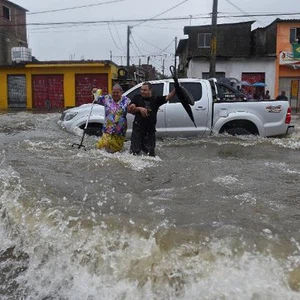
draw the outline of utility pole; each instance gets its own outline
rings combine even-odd
[[[127,71],[129,70],[130,62],[130,41],[131,27],[129,26],[127,26]]]
[[[210,53],[210,62],[209,77],[211,78],[216,76],[216,60],[217,40],[217,12],[218,0],[213,0],[212,22],[211,38]]]
[[[110,49],[109,53],[110,51],[110,61],[112,61],[112,51]]]

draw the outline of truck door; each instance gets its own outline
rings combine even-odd
[[[164,104],[158,109],[157,118],[156,128],[157,132],[157,136],[161,136],[159,135],[161,134],[165,135],[166,129],[166,120],[165,115],[166,113],[165,108],[166,104]],[[164,94],[164,83],[162,82],[158,83],[152,83],[152,94],[155,96],[163,96]]]
[[[157,115],[157,125],[156,123],[157,136],[164,135],[166,130],[165,127],[166,127],[165,114],[165,104],[159,108]],[[152,94],[155,96],[162,96],[165,94],[164,91],[164,82],[159,82],[157,83],[151,82],[152,86]],[[140,90],[141,84],[138,84],[138,85],[124,93],[128,98],[133,99],[134,96],[140,94]],[[129,132],[132,128],[132,124],[135,117],[131,114],[127,114],[128,126]]]
[[[202,85],[200,81],[196,82],[180,82],[181,85],[191,93],[194,98],[195,102],[193,106],[191,106],[197,128],[194,125],[189,116],[185,110],[177,96],[176,96],[169,102],[165,105],[166,115],[166,125],[167,135],[171,137],[174,136],[198,135],[203,136],[208,129],[207,126],[209,108],[208,103],[209,96],[204,93],[207,93],[207,89],[202,89]],[[172,81],[169,86],[169,91],[172,91],[174,87],[174,83]]]

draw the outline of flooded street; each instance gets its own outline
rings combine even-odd
[[[294,134],[285,138],[273,138],[214,136],[201,139],[172,139],[158,140],[157,157],[137,157],[129,154],[129,141],[125,145],[125,151],[117,154],[111,154],[95,149],[96,137],[85,136],[86,151],[72,147],[72,143],[79,143],[82,133],[72,134],[61,129],[57,124],[60,113],[47,114],[26,112],[8,113],[2,112],[0,119],[0,300],[17,300],[21,299],[42,300],[155,299],[159,300],[172,299],[250,299],[300,299],[300,116],[292,116],[297,129]]]

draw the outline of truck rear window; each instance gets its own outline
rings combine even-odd
[[[180,85],[182,86],[191,93],[195,101],[197,101],[201,99],[202,95],[202,87],[201,83],[197,82],[181,82]],[[172,103],[176,102],[180,102],[180,101],[176,95],[172,98]],[[169,91],[172,91],[174,88],[174,83],[170,83]]]

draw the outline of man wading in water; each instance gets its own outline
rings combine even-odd
[[[172,98],[175,94],[175,88],[166,96],[152,96],[152,86],[150,82],[146,82],[141,85],[140,91],[140,95],[134,96],[130,103],[128,107],[128,112],[135,115],[132,131],[130,152],[135,155],[139,154],[143,152],[147,155],[151,156],[155,156],[156,136],[156,131],[157,113],[160,106],[164,104]]]

